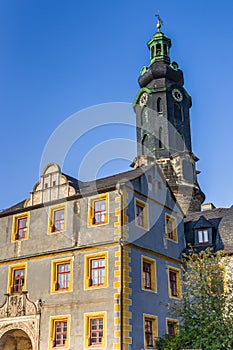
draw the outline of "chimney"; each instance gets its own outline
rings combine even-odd
[[[213,203],[205,203],[203,204],[202,205],[202,211],[211,210],[216,209],[216,208]]]

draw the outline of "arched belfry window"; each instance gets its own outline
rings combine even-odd
[[[157,112],[161,113],[162,111],[162,101],[160,97],[157,99]]]
[[[147,154],[148,140],[148,136],[146,133],[143,137],[142,142],[142,155],[146,155]]]
[[[154,57],[154,54],[155,48],[153,45],[151,48],[151,59],[155,58]]]
[[[158,142],[159,140],[158,146],[159,144],[159,149],[162,149],[163,147],[163,129],[161,126],[159,129],[159,139]]]
[[[165,44],[163,44],[163,51],[164,55],[168,56],[168,52],[167,45]]]
[[[160,56],[161,54],[161,44],[156,44],[156,56]]]

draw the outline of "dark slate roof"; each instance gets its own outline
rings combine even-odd
[[[134,180],[138,178],[145,173],[145,171],[149,169],[152,166],[147,166],[149,167],[138,168],[134,170],[130,170],[126,172],[120,173],[110,176],[87,182],[84,182],[80,183],[79,188],[79,192],[83,194],[87,193],[94,191],[109,190],[107,189],[115,188],[118,183],[125,184],[123,183],[128,182]]]
[[[201,216],[194,226],[193,227],[194,229],[203,228],[208,228],[212,227],[212,225],[202,214]]]
[[[213,242],[216,250],[223,249],[227,253],[233,253],[233,205],[229,208],[218,208],[189,214],[184,220],[185,224],[185,235],[187,243],[194,244],[193,234],[196,227],[200,228],[202,227],[198,224],[202,222],[204,225],[208,223],[212,225],[214,237],[215,241]],[[211,227],[209,226],[201,226],[204,227]]]
[[[64,173],[61,174],[65,176],[70,183],[70,185],[74,187],[76,191],[76,195],[83,195],[81,196],[87,195],[91,193],[99,193],[102,191],[106,191],[115,188],[117,183],[122,183],[128,182],[134,180],[138,178],[145,173],[148,169],[152,167],[151,164],[150,166],[146,166],[142,168],[138,168],[103,178],[98,179],[93,181],[83,182],[68,175]],[[4,210],[0,214],[0,216],[9,214],[18,210],[24,209],[24,204],[26,199]],[[159,167],[157,171],[160,171]],[[162,176],[162,173],[159,174]]]
[[[4,213],[4,214],[9,212],[10,213],[12,211],[18,210],[24,208],[24,204],[26,199],[14,205],[13,206],[6,209],[2,210],[0,214],[3,213]]]
[[[77,191],[79,190],[79,187],[82,182],[75,178],[71,176],[64,173],[61,174],[64,175],[67,179],[70,185]]]
[[[135,180],[139,178],[149,170],[155,166],[157,166],[158,173],[163,181],[166,183],[174,202],[182,213],[182,210],[176,200],[166,180],[162,171],[158,165],[154,164],[145,166],[134,169],[106,177],[91,181],[85,182],[80,181],[66,174],[62,173],[62,175],[66,176],[71,185],[76,189],[76,194],[68,198],[72,199],[76,197],[90,195],[116,189],[116,184],[123,184]],[[19,210],[23,211],[24,207],[25,200],[1,212],[0,216],[3,216],[15,211]],[[42,204],[38,204],[37,206],[44,205]]]

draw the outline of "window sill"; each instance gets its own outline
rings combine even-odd
[[[142,287],[142,291],[144,291],[152,293],[157,294],[157,290],[153,289],[149,289],[145,288]]]

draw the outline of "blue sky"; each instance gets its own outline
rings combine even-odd
[[[220,207],[227,207],[233,204],[232,176],[233,170],[232,154],[233,144],[232,128],[233,118],[232,102],[233,98],[232,88],[233,76],[232,62],[233,52],[233,24],[232,20],[233,2],[229,1],[191,0],[163,1],[135,0],[119,1],[69,0],[0,0],[0,97],[1,131],[0,145],[1,150],[0,209],[6,208],[27,197],[39,178],[40,164],[44,148],[51,135],[58,126],[71,115],[85,108],[103,103],[116,102],[132,103],[139,89],[137,81],[141,67],[149,64],[149,52],[147,48],[147,42],[156,31],[155,13],[159,10],[164,22],[162,31],[172,39],[171,59],[179,63],[179,67],[184,71],[185,87],[192,97],[191,123],[193,151],[199,157],[198,168],[201,172],[199,182],[209,201]],[[77,169],[86,152],[106,138],[135,138],[134,128],[116,126],[103,130],[91,131],[81,143],[73,145],[62,167],[63,171],[73,176],[77,176]],[[99,175],[107,175],[111,173],[128,169],[129,161],[105,164],[99,171]]]

